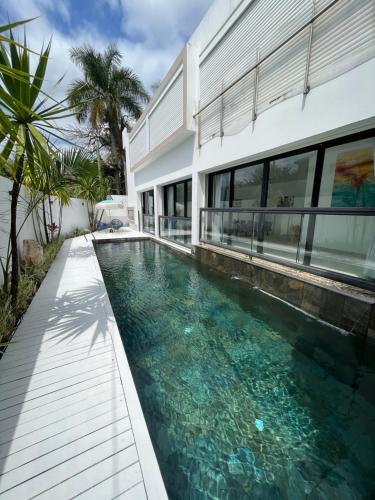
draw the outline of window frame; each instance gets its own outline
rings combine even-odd
[[[208,208],[213,208],[214,193],[213,188],[214,188],[213,177],[226,172],[231,172],[230,185],[230,191],[229,208],[233,208],[234,184],[234,171],[246,167],[263,164],[263,180],[261,189],[260,206],[256,208],[268,208],[272,211],[272,207],[267,207],[269,183],[270,165],[272,161],[314,151],[318,152],[317,153],[311,198],[311,208],[318,207],[320,191],[324,165],[325,153],[326,149],[336,146],[369,138],[375,137],[375,129],[373,128],[361,132],[314,144],[275,155],[265,157],[260,159],[212,172],[208,173]]]
[[[163,187],[163,214],[165,217],[188,218],[190,219],[192,217],[187,215],[187,203],[188,201],[187,196],[188,190],[187,186],[190,181],[192,184],[192,178],[187,179],[168,184]],[[176,185],[184,184],[184,216],[176,216],[176,195],[177,189]],[[173,214],[168,214],[168,190],[171,186],[173,189]],[[192,186],[191,188],[191,194],[192,192]]]
[[[144,215],[155,215],[155,201],[154,190],[152,189],[150,190],[149,190],[142,192],[142,214]],[[151,214],[149,212],[149,207],[148,198],[151,196],[153,199],[153,209]],[[146,196],[148,196],[147,200],[147,204],[146,201]],[[146,205],[147,207],[147,213],[146,210]]]

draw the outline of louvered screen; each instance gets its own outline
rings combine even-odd
[[[200,98],[202,107],[220,92],[222,81],[225,87],[229,85],[242,75],[256,63],[256,55],[258,48],[261,56],[263,56],[292,34],[296,27],[301,25],[311,17],[312,7],[312,0],[285,0],[278,2],[271,0],[254,0],[247,9],[214,49],[202,62],[200,68]]]
[[[313,39],[309,72],[309,82],[311,87],[318,85],[345,72],[375,56],[375,0],[340,0],[338,3],[316,20],[314,24]]]
[[[305,30],[278,51],[277,51],[259,67],[259,83],[257,105],[257,112],[260,113],[275,104],[289,97],[303,92],[306,67],[306,61],[309,30]]]
[[[147,131],[145,123],[144,123],[130,143],[130,149],[131,161],[132,165],[137,164],[147,153]]]
[[[235,82],[255,65],[258,56],[260,60],[267,56],[301,28],[315,15],[330,7],[314,23],[311,48],[311,57],[308,69],[308,85],[313,87],[339,75],[375,56],[375,0],[339,0],[334,6],[329,7],[333,0],[285,0],[278,2],[271,0],[254,0],[213,50],[200,64],[200,102],[202,107],[219,95],[222,90]],[[309,25],[305,29],[260,64],[256,108],[258,114],[284,99],[303,92],[307,66],[310,31]],[[200,121],[202,142],[220,134],[221,126],[225,134],[236,133],[249,123],[252,112],[254,92],[244,81],[255,82],[255,70],[250,75],[236,83],[219,99],[201,114]],[[222,101],[225,107],[220,109]]]
[[[181,70],[180,74],[176,79],[161,99],[149,117],[150,137],[150,149],[152,150],[175,131],[183,125],[183,74]]]
[[[199,133],[199,138],[200,144],[203,144],[209,140],[220,135],[220,105],[221,107],[220,99],[215,101],[203,111],[200,116]]]
[[[235,86],[226,92],[223,97],[223,135],[234,135],[250,124],[253,115],[254,83],[255,72],[252,72],[245,77]]]

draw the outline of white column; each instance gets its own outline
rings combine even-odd
[[[192,244],[195,245],[199,243],[199,235],[200,213],[200,208],[205,207],[206,200],[205,191],[205,181],[206,175],[194,172],[192,176]]]
[[[138,230],[138,231],[142,231],[143,229],[142,216],[142,194],[141,192],[137,192],[136,197],[136,201],[135,212],[136,210],[135,217],[135,223],[137,224]]]
[[[160,237],[159,232],[159,215],[163,215],[163,190],[162,186],[154,186],[154,195],[155,205],[154,209],[155,213],[155,236]]]

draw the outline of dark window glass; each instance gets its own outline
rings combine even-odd
[[[311,198],[315,171],[317,151],[310,152],[270,161],[270,169],[267,202],[267,207],[281,207],[302,208],[311,206]]]
[[[213,175],[213,208],[228,208],[230,201],[230,178],[231,172],[226,172],[222,173]]]
[[[234,170],[234,184],[233,207],[238,208],[247,208],[258,207],[260,206],[262,185],[263,171],[263,164],[260,164]]]
[[[185,213],[185,209],[184,206],[185,204],[184,199],[185,187],[184,183],[178,183],[180,184],[176,184],[176,213],[175,215],[179,217],[184,217]]]
[[[143,213],[149,215],[154,215],[154,194],[153,190],[149,190],[151,191],[144,192],[142,195]]]
[[[166,203],[167,201],[166,211],[166,215],[169,216],[173,216],[174,214],[174,186],[172,185],[173,186],[169,186],[166,188],[167,192],[167,196]]]
[[[192,199],[192,181],[188,181],[187,184],[187,211],[186,215],[187,217],[191,217]]]
[[[192,182],[191,179],[186,181],[183,181],[164,187],[164,212],[166,216],[185,217],[191,217]]]

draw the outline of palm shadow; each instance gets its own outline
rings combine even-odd
[[[32,411],[39,408],[41,417],[49,408],[44,399],[46,393],[60,390],[54,384],[54,368],[66,370],[66,376],[62,377],[64,389],[77,384],[77,390],[80,389],[73,375],[77,369],[83,374],[85,366],[94,358],[94,365],[105,364],[104,359],[111,357],[110,347],[111,345],[110,330],[113,318],[108,316],[108,310],[106,306],[106,290],[103,282],[94,276],[84,279],[79,272],[80,264],[74,263],[70,270],[66,270],[68,257],[84,259],[95,255],[94,249],[85,243],[81,245],[73,240],[67,240],[64,244],[16,331],[0,363],[0,495],[2,491],[1,482],[9,453],[13,453],[13,441],[18,439],[17,427],[26,402],[33,400]],[[83,378],[95,382],[96,372],[89,366],[88,373],[84,373]],[[38,383],[30,388],[30,384],[36,374]],[[83,399],[86,393],[82,392]]]

